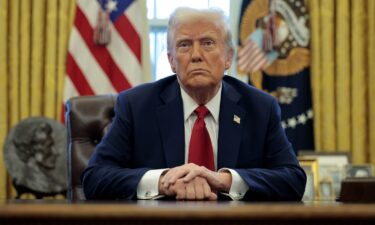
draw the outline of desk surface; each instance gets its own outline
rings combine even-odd
[[[70,224],[103,224],[109,221],[115,221],[115,224],[156,224],[175,224],[176,221],[180,224],[208,224],[220,222],[218,224],[246,224],[250,222],[254,223],[269,224],[290,224],[290,222],[301,224],[316,224],[329,221],[335,224],[356,224],[359,220],[363,224],[375,224],[375,204],[352,204],[330,203],[256,203],[230,202],[174,202],[152,201],[123,202],[109,203],[48,203],[35,201],[37,202],[14,202],[0,205],[0,224],[51,224],[52,220],[55,224]]]

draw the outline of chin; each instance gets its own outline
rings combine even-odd
[[[195,82],[189,83],[186,87],[192,90],[200,91],[205,90],[211,90],[211,89],[216,87],[218,85],[216,85],[212,82],[204,82],[200,81],[202,82]]]

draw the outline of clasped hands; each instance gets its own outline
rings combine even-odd
[[[178,200],[217,200],[217,191],[228,192],[230,188],[232,180],[231,174],[228,172],[215,172],[208,169],[203,166],[199,166],[193,163],[189,163],[168,170],[165,174],[160,177],[159,182],[159,194],[174,197]]]

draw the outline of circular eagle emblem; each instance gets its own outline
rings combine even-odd
[[[309,46],[310,32],[308,26],[309,19],[304,0],[253,0],[247,7],[244,12],[240,26],[240,39],[241,45],[238,51],[238,72],[252,74],[251,78],[260,79],[259,72],[263,71],[272,76],[285,76],[294,75],[310,65],[310,55]]]

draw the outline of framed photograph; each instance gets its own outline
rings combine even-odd
[[[341,190],[341,182],[345,177],[345,167],[350,164],[351,158],[349,153],[325,153],[306,151],[299,151],[299,160],[313,159],[317,160],[318,164],[319,182],[319,189],[322,199],[333,199],[338,196]],[[332,187],[332,191],[328,194],[328,186]],[[324,196],[321,192],[323,187],[325,191]]]
[[[299,160],[300,164],[300,165],[304,170],[306,174],[307,178],[307,181],[304,195],[302,200],[305,201],[313,201],[319,199],[319,179],[318,168],[318,164],[317,160],[313,159],[308,159],[304,160]]]
[[[349,164],[345,166],[345,176],[346,178],[359,177],[369,177],[373,176],[373,168],[372,164]]]
[[[334,192],[334,181],[329,178],[324,178],[324,179],[320,181],[320,194],[319,199],[322,200],[333,200],[337,197],[336,196]]]

